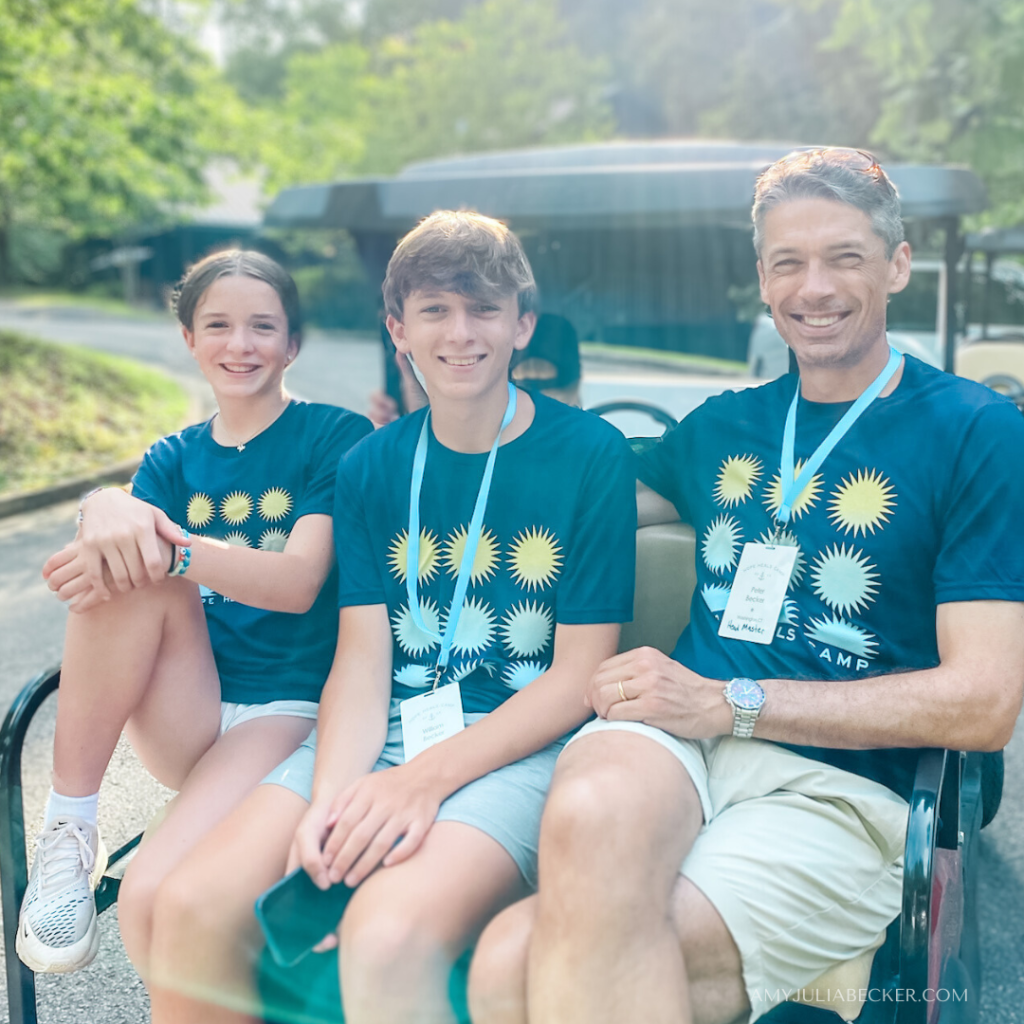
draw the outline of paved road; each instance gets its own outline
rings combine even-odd
[[[5,710],[20,687],[35,673],[60,660],[65,612],[44,587],[37,571],[47,555],[71,538],[74,502],[0,521],[0,710]],[[1007,752],[1007,786],[1000,816],[982,837],[980,884],[985,989],[982,1020],[996,1024],[1024,1024],[1024,741],[1019,730]],[[126,959],[117,932],[116,909],[101,917],[102,952],[94,965],[75,975],[40,979],[40,1020],[45,1024],[140,1024],[149,1018],[145,992]],[[171,324],[157,321],[133,322],[63,314],[24,316],[0,304],[0,327],[17,326],[57,340],[82,343],[156,362],[194,383],[197,372]],[[303,397],[361,408],[364,396],[379,380],[379,349],[372,339],[312,334],[290,377],[290,387]],[[110,843],[117,844],[136,832],[158,808],[166,795],[125,748],[119,748],[101,796],[101,825]],[[25,756],[25,799],[29,833],[37,829],[46,792],[53,723],[51,707],[47,707],[30,733]],[[0,1021],[7,1018],[6,995],[0,992]]]

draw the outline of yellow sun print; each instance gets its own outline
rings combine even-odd
[[[755,486],[763,474],[763,463],[752,455],[742,456],[731,456],[724,461],[719,471],[714,492],[715,501],[719,504],[729,507],[746,501],[751,495]]]
[[[854,535],[871,533],[887,524],[896,504],[896,492],[889,480],[876,471],[862,469],[842,481],[832,493],[829,504],[829,516],[836,528],[848,533],[852,530]]]
[[[187,504],[186,515],[188,526],[194,529],[200,529],[206,527],[213,520],[215,513],[214,503],[209,496],[198,491],[192,495]]]
[[[512,577],[518,585],[529,590],[542,589],[552,584],[561,569],[562,561],[562,549],[553,534],[545,528],[541,529],[532,527],[516,536],[512,543],[509,556]]]
[[[221,503],[220,510],[221,517],[227,522],[233,525],[241,524],[247,520],[252,513],[253,505],[252,499],[248,494],[236,491],[225,497]]]
[[[246,547],[252,547],[251,542],[245,534],[239,531],[232,531],[223,538],[225,543],[233,546]]]
[[[259,500],[258,505],[259,514],[265,521],[274,522],[284,518],[291,511],[293,503],[290,495],[283,488],[274,487],[265,491]]]
[[[821,474],[814,474],[792,504],[792,516],[795,520],[813,507],[819,499],[823,488],[823,479]],[[767,487],[764,499],[764,503],[772,514],[776,514],[780,509],[782,502],[781,474],[776,473]],[[801,460],[794,466],[794,480],[799,476],[805,464],[805,460]]]
[[[475,585],[489,580],[498,569],[500,553],[498,541],[494,534],[484,526],[481,533],[471,569],[471,583]],[[469,532],[465,526],[461,526],[450,535],[444,546],[443,564],[450,575],[456,577],[460,568]]]
[[[432,532],[421,528],[419,550],[418,581],[429,582],[438,571],[439,561],[439,546],[437,536]],[[405,583],[408,552],[408,531],[404,530],[393,540],[388,553],[389,568],[401,582]]]

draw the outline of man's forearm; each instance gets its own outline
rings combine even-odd
[[[788,743],[829,748],[860,749],[899,747],[942,747],[972,750],[999,750],[1009,741],[1020,706],[1020,689],[1008,678],[974,679],[948,666],[848,681],[761,680],[767,699],[755,729],[754,737]]]

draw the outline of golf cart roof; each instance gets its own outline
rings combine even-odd
[[[747,228],[755,179],[766,166],[795,149],[794,145],[667,140],[648,142],[617,142],[519,150],[412,163],[393,178],[365,178],[285,189],[274,199],[265,216],[266,226],[344,228],[356,231],[403,232],[434,209],[467,207],[514,222],[516,227],[594,228],[728,224]],[[987,203],[983,183],[968,169],[959,167],[892,164],[885,166],[901,194],[905,219],[953,217],[982,210]]]
[[[979,232],[970,233],[965,236],[965,247],[967,251],[979,251],[992,254],[1024,253],[1024,224],[1010,227],[985,229]]]

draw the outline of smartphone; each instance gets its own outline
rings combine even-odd
[[[398,354],[385,323],[382,321],[380,325],[381,340],[384,350],[385,391],[396,403],[400,417],[409,411],[406,407],[402,387],[402,376],[396,362]]]
[[[354,890],[343,883],[336,884],[326,891],[318,889],[305,870],[300,867],[260,895],[255,902],[255,912],[269,949],[276,962],[283,967],[293,966],[312,950],[314,946],[337,928]]]

